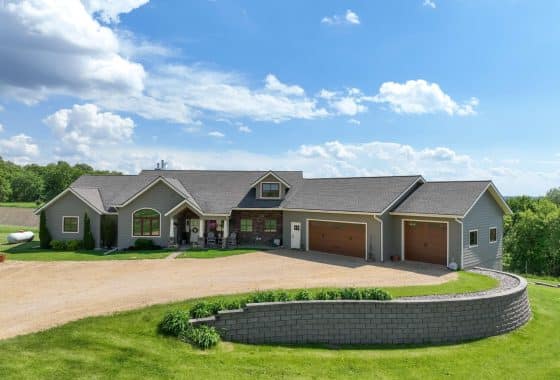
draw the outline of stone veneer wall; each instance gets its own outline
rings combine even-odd
[[[396,344],[451,343],[481,338],[505,333],[520,327],[530,319],[531,313],[526,288],[528,283],[522,278],[515,276],[519,281],[517,286],[492,294],[478,296],[452,297],[442,299],[377,301],[304,301],[249,304],[243,309],[220,312],[217,316],[190,321],[195,325],[204,324],[216,327],[224,340],[249,343],[276,343],[291,344],[314,343],[339,344]]]

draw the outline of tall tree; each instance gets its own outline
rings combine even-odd
[[[558,187],[556,188],[551,189],[546,193],[546,197],[551,201],[560,206],[560,187]]]
[[[25,170],[13,176],[11,183],[11,200],[16,201],[35,201],[40,199],[43,191],[43,178],[33,173],[32,171]]]

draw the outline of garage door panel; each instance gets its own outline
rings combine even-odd
[[[363,258],[365,257],[365,225],[361,224],[345,223],[317,221],[309,221],[309,249],[318,251],[338,254]]]
[[[436,264],[447,265],[447,224],[443,223],[429,222],[405,221],[405,237],[404,241],[405,245],[405,260],[426,262]]]

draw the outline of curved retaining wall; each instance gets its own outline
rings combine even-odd
[[[243,309],[220,312],[217,316],[213,317],[191,320],[194,325],[204,324],[216,327],[224,340],[251,343],[279,343],[290,344],[313,343],[342,344],[387,344],[450,343],[481,338],[508,332],[525,324],[531,317],[526,280],[520,277],[506,274],[517,279],[516,285],[493,294],[473,295],[434,299],[404,299],[389,301],[350,301],[346,300],[330,301],[304,301],[249,304]]]

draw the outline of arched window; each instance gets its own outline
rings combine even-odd
[[[160,236],[160,218],[161,216],[159,212],[153,209],[146,208],[138,210],[133,213],[133,236]]]

